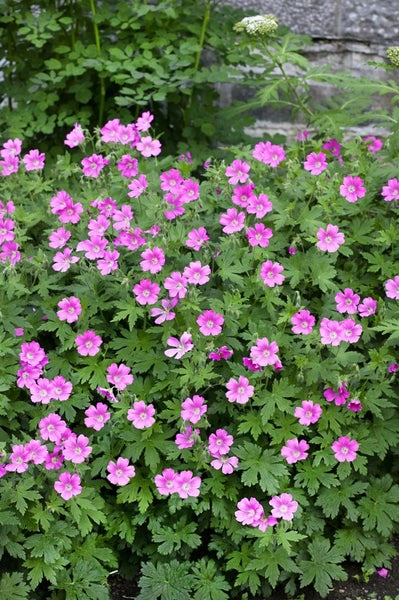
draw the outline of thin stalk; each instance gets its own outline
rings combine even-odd
[[[95,0],[90,0],[90,5],[91,11],[93,18],[93,26],[95,42],[96,47],[99,57],[101,54],[101,45],[99,29],[95,20],[96,13]],[[105,92],[106,94],[104,78],[100,76],[100,100],[99,109],[98,124],[100,127],[103,123],[103,119],[105,103]]]

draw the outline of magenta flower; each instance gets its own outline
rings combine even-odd
[[[93,448],[89,446],[89,440],[85,435],[81,434],[77,436],[74,434],[70,435],[63,445],[63,453],[65,460],[69,460],[74,463],[77,464],[83,463],[87,457],[91,454]]]
[[[145,174],[141,174],[137,179],[132,179],[128,186],[129,190],[128,195],[130,197],[137,198],[141,196],[144,192],[148,186],[148,182],[147,178]]]
[[[272,211],[273,206],[271,202],[266,194],[261,193],[258,197],[254,195],[249,198],[246,207],[246,211],[250,214],[254,214],[257,219],[261,219],[268,213]]]
[[[133,382],[134,379],[130,368],[123,364],[117,365],[116,363],[112,363],[107,369],[107,373],[106,380],[122,392],[125,388]]]
[[[42,464],[45,462],[48,452],[46,446],[42,444],[39,440],[30,440],[25,446],[25,450],[27,451],[28,455],[27,459],[35,464]]]
[[[79,261],[79,257],[75,256],[71,256],[72,254],[72,249],[68,248],[64,248],[66,249],[62,252],[58,252],[54,255],[52,269],[59,272],[64,272],[68,271],[71,265]]]
[[[341,322],[341,341],[352,343],[356,343],[360,339],[362,332],[362,325],[356,323],[354,319],[348,318]]]
[[[263,223],[255,223],[254,227],[249,227],[246,236],[250,245],[253,246],[259,246],[263,248],[269,246],[269,241],[273,234],[272,229],[265,227]]]
[[[298,418],[300,424],[306,426],[317,422],[323,412],[319,404],[315,404],[309,400],[304,400],[301,405],[296,407],[294,412],[294,416]]]
[[[73,296],[68,297],[70,298],[64,298],[58,303],[59,311],[57,311],[57,315],[60,320],[64,320],[68,323],[72,323],[77,321],[82,310],[80,299]]]
[[[134,286],[133,291],[136,297],[137,302],[142,305],[151,305],[156,303],[158,299],[158,295],[160,291],[160,286],[155,282],[153,282],[149,279],[142,279],[139,283]]]
[[[118,231],[128,231],[131,227],[131,221],[134,217],[134,213],[129,205],[122,205],[121,209],[116,209],[113,213],[112,218],[114,229]]]
[[[264,515],[264,511],[263,507],[257,499],[253,497],[249,498],[244,498],[237,503],[238,510],[234,512],[236,520],[244,525],[249,525],[257,527]]]
[[[313,175],[318,175],[322,173],[328,166],[326,159],[326,153],[322,152],[317,153],[313,152],[307,156],[303,166],[305,170],[309,171]]]
[[[175,443],[179,449],[187,449],[192,447],[195,443],[196,437],[198,437],[201,430],[197,428],[193,429],[191,426],[185,426],[183,433],[178,433],[175,438]]]
[[[165,263],[165,254],[163,249],[156,246],[152,248],[148,248],[141,253],[141,257],[144,259],[139,263],[143,271],[148,271],[153,274],[161,271]]]
[[[270,259],[262,263],[260,271],[260,276],[265,286],[269,287],[273,287],[276,285],[281,285],[285,279],[285,276],[281,274],[284,269],[282,265],[277,262],[272,262]]]
[[[93,154],[89,157],[84,157],[81,162],[82,167],[82,171],[85,176],[93,178],[98,178],[101,171],[104,167],[109,164],[109,160],[104,158],[102,155]]]
[[[34,403],[48,404],[54,397],[53,382],[46,378],[38,378],[35,383],[32,384],[29,389],[31,396],[30,400]]]
[[[59,475],[59,479],[54,483],[54,488],[60,495],[64,500],[68,500],[74,496],[79,495],[82,491],[80,475],[76,474],[72,474],[68,472],[64,472]]]
[[[356,440],[352,440],[346,436],[342,436],[331,445],[333,452],[334,450],[335,458],[340,462],[351,462],[355,460],[357,456],[356,453],[359,448],[359,444]]]
[[[220,334],[222,330],[222,326],[224,322],[224,317],[220,314],[216,313],[212,310],[206,310],[200,315],[199,315],[196,321],[200,328],[200,332],[205,336],[215,336]]]
[[[133,403],[133,408],[128,410],[127,416],[127,420],[131,421],[134,427],[138,429],[142,429],[150,427],[155,423],[155,409],[152,404],[146,405],[144,401],[140,400]]]
[[[281,455],[285,458],[288,464],[293,464],[298,461],[306,459],[308,455],[309,444],[304,440],[298,440],[297,437],[286,441],[286,445],[282,447],[281,451]]]
[[[166,356],[171,357],[178,359],[182,358],[185,354],[194,348],[194,344],[192,342],[192,336],[188,332],[184,332],[179,339],[172,336],[167,339],[167,344],[172,347],[164,352]]]
[[[200,492],[201,478],[197,476],[193,476],[192,471],[188,470],[184,470],[177,475],[175,482],[175,492],[183,499],[190,497],[198,497]]]
[[[46,364],[48,360],[44,351],[41,347],[38,342],[34,341],[29,342],[23,342],[21,345],[21,349],[19,355],[19,357],[21,364],[26,364],[34,367],[35,366]]]
[[[84,251],[85,253],[85,257],[90,260],[94,260],[102,258],[104,254],[104,251],[108,243],[107,239],[102,237],[96,236],[92,236],[90,239],[84,240],[78,243],[76,249],[77,252]]]
[[[154,139],[150,136],[145,136],[140,138],[140,141],[136,145],[136,149],[145,157],[158,156],[161,152],[161,143],[158,139]]]
[[[267,164],[273,168],[277,167],[286,157],[284,149],[282,146],[273,144],[269,141],[265,142],[260,142],[256,144],[252,153],[252,156],[259,161]]]
[[[367,143],[368,147],[368,151],[372,153],[375,153],[382,149],[383,145],[383,142],[379,139],[372,135],[364,138],[364,142]]]
[[[187,247],[189,247],[198,252],[202,247],[209,239],[206,229],[203,227],[198,227],[200,228],[191,230],[188,234],[188,238],[185,243]]]
[[[26,171],[39,170],[44,169],[45,158],[45,154],[40,152],[36,149],[32,150],[22,158],[23,163],[24,161]]]
[[[118,171],[121,173],[122,177],[128,178],[130,179],[134,177],[138,174],[138,159],[128,154],[124,154],[119,160],[117,164]]]
[[[80,355],[85,356],[95,356],[99,351],[100,347],[102,343],[102,338],[93,331],[92,330],[88,330],[83,333],[76,336],[75,343],[77,346],[77,350]]]
[[[116,462],[110,461],[107,466],[107,470],[109,474],[107,476],[108,481],[115,485],[124,486],[128,484],[131,478],[135,477],[135,467],[129,464],[129,460],[126,458],[119,457]]]
[[[233,350],[228,349],[226,346],[222,346],[215,351],[209,353],[208,358],[211,360],[217,361],[226,360],[230,358],[233,354]]]
[[[73,129],[67,134],[65,139],[64,144],[71,148],[75,147],[82,143],[86,139],[82,128],[80,124],[75,123]]]
[[[236,456],[232,456],[228,457],[225,455],[213,459],[209,464],[216,470],[221,470],[223,474],[232,474],[235,468],[236,469],[239,461]]]
[[[177,482],[178,474],[171,468],[165,468],[162,473],[155,476],[154,481],[158,491],[162,495],[169,495],[177,491]]]
[[[189,266],[184,267],[183,276],[186,278],[187,282],[196,285],[203,285],[210,281],[209,275],[212,273],[209,265],[202,265],[200,261],[189,262]]]
[[[180,272],[174,271],[165,280],[164,285],[165,289],[168,290],[169,297],[173,298],[177,298],[181,299],[185,297],[187,293],[187,279]]]
[[[39,423],[40,436],[44,440],[49,440],[57,444],[58,444],[60,440],[62,435],[65,431],[67,429],[66,422],[62,420],[58,414],[54,413],[50,413],[47,417],[42,418]]]
[[[306,335],[310,334],[315,324],[315,317],[307,310],[301,309],[291,317],[291,323],[293,324],[292,331],[295,333]]]
[[[236,208],[230,208],[220,216],[219,222],[223,227],[222,231],[227,234],[232,234],[240,231],[244,228],[245,222],[245,212],[238,212]]]
[[[9,458],[11,462],[5,466],[7,471],[21,473],[25,472],[28,468],[28,452],[25,446],[20,444],[14,444],[12,447],[12,451]]]
[[[85,411],[86,418],[84,420],[85,426],[94,430],[99,431],[103,428],[105,424],[110,418],[110,413],[106,404],[100,402],[95,405],[90,405]]]
[[[298,508],[298,503],[293,499],[291,494],[284,493],[279,496],[275,496],[268,502],[272,507],[272,516],[276,518],[281,518],[287,521],[291,521]]]
[[[355,314],[357,312],[357,308],[360,301],[360,296],[354,292],[351,288],[345,288],[343,292],[341,291],[338,292],[335,297],[337,311],[341,313]]]
[[[54,399],[62,402],[68,400],[72,392],[73,387],[71,382],[67,381],[64,377],[59,375],[55,377],[52,381],[52,393]]]
[[[353,399],[348,403],[347,408],[353,412],[358,412],[362,410],[362,405],[359,399]]]
[[[208,441],[208,450],[211,456],[218,458],[222,455],[227,454],[230,450],[231,445],[232,445],[234,440],[233,436],[229,434],[226,430],[222,429],[217,429],[215,433],[210,434]]]
[[[236,402],[239,404],[243,404],[247,403],[254,393],[254,387],[249,384],[249,380],[243,376],[239,376],[238,380],[233,379],[235,378],[230,378],[226,385],[227,390],[226,395],[228,401],[232,403]]]
[[[373,315],[376,312],[377,308],[377,300],[376,300],[371,297],[367,297],[362,300],[362,301],[358,306],[359,316],[363,318],[366,317]]]
[[[389,573],[388,569],[383,567],[384,568],[381,568],[376,571],[379,576],[383,578],[384,578],[388,577]]]
[[[394,373],[399,370],[399,365],[395,363],[393,363],[388,366],[388,372],[390,373]]]
[[[161,304],[162,308],[155,307],[151,309],[151,317],[157,317],[154,322],[159,325],[165,321],[173,320],[176,315],[172,310],[178,303],[178,298],[172,299],[165,299],[161,300]]]
[[[345,198],[348,202],[352,203],[357,202],[358,199],[364,197],[366,193],[366,189],[364,186],[364,181],[360,177],[356,176],[347,176],[343,178],[343,183],[340,187],[340,195]]]
[[[60,227],[51,233],[49,237],[49,247],[55,249],[64,247],[71,236],[71,232],[64,229],[64,227]]]
[[[390,279],[385,282],[385,286],[386,296],[393,299],[399,300],[399,275],[398,275],[393,278],[395,279]]]
[[[248,174],[250,170],[250,165],[242,160],[237,159],[233,160],[232,164],[226,168],[225,173],[226,177],[229,177],[228,183],[232,185],[236,185],[239,183],[245,183],[248,178]]]
[[[327,401],[330,402],[334,401],[337,406],[344,405],[350,396],[350,394],[347,389],[345,381],[341,383],[336,392],[333,388],[328,388],[322,393]]]
[[[326,318],[324,317],[320,324],[320,329],[321,343],[327,345],[337,346],[341,343],[342,339],[342,326],[340,322]]]
[[[399,183],[398,179],[394,178],[388,180],[387,185],[383,186],[382,191],[382,196],[384,197],[384,201],[389,202],[399,199]]]
[[[198,395],[194,395],[193,398],[187,397],[184,401],[181,406],[181,417],[183,420],[191,422],[192,424],[196,424],[207,411],[207,406],[203,397]]]
[[[316,245],[320,250],[330,252],[334,252],[338,250],[339,246],[345,242],[345,238],[343,233],[339,231],[338,226],[328,224],[325,230],[323,228],[319,228],[317,235],[318,241]]]
[[[233,190],[233,194],[231,198],[232,202],[237,205],[243,208],[246,208],[251,198],[253,201],[256,197],[253,191],[254,189],[254,184],[251,182],[243,186],[236,186]]]
[[[97,267],[101,274],[105,276],[118,269],[118,259],[120,255],[118,251],[114,250],[105,250],[102,258],[97,260]]]
[[[274,341],[269,342],[268,338],[261,338],[256,341],[256,345],[251,348],[250,352],[250,356],[254,363],[259,366],[263,367],[267,365],[274,365],[278,360],[277,354],[279,350],[278,344]]]
[[[328,150],[331,154],[337,158],[341,157],[340,156],[341,150],[341,144],[335,139],[330,139],[325,142],[322,146],[323,150]]]
[[[146,111],[141,114],[141,116],[137,118],[136,125],[138,131],[147,131],[151,126],[152,120],[153,122],[154,116],[148,111]]]

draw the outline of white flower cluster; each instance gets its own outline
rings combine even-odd
[[[272,33],[276,30],[278,26],[278,22],[277,18],[273,15],[267,14],[269,15],[259,15],[247,17],[244,18],[234,26],[234,30],[238,32],[246,31],[249,35],[266,35]]]

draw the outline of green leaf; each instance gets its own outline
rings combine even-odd
[[[10,573],[5,573],[1,576],[0,583],[0,597],[6,600],[24,600],[30,597],[30,591],[29,586],[25,583],[24,578],[22,573],[16,572]]]
[[[314,588],[321,596],[325,597],[331,591],[334,580],[345,581],[348,577],[347,573],[338,563],[344,562],[344,555],[340,553],[338,549],[330,546],[330,542],[322,537],[309,542],[308,551],[312,560],[302,560],[298,563],[303,573],[300,577],[300,585],[303,587],[313,584]]]
[[[159,563],[155,565],[149,562],[143,564],[141,568],[142,575],[139,581],[140,592],[137,596],[137,600],[155,600],[159,598],[162,600],[191,600],[192,596],[192,589],[194,581],[194,577],[189,573],[190,569],[190,563],[186,562],[180,563],[176,560],[172,560],[166,564]]]

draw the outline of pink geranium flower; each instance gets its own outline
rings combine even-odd
[[[133,291],[136,297],[137,302],[142,305],[151,305],[156,303],[158,299],[158,295],[160,291],[160,288],[158,284],[148,279],[144,279],[134,286]]]
[[[335,390],[332,388],[328,388],[322,393],[327,401],[330,402],[334,401],[337,406],[344,405],[350,396],[350,394],[347,389],[345,381],[341,383],[337,390]]]
[[[71,382],[67,381],[63,376],[59,375],[54,377],[52,381],[52,393],[54,399],[62,402],[68,400],[72,392],[73,387]]]
[[[313,175],[320,175],[328,166],[326,159],[326,153],[322,152],[317,153],[313,152],[306,157],[304,164],[304,169],[308,171]]]
[[[187,449],[192,447],[195,443],[196,437],[199,436],[200,429],[196,428],[194,429],[190,426],[186,426],[183,432],[176,435],[175,440],[176,445],[180,449]]]
[[[148,186],[148,182],[147,178],[145,174],[140,174],[137,179],[132,179],[128,186],[129,189],[128,196],[133,198],[137,198],[141,196]]]
[[[249,525],[257,527],[264,515],[264,511],[263,507],[257,499],[253,497],[249,498],[244,498],[238,502],[237,506],[238,510],[234,512],[236,520],[244,525]]]
[[[372,135],[364,138],[364,142],[367,143],[368,147],[368,151],[372,153],[375,153],[382,149],[383,145],[383,142],[379,139]]]
[[[171,357],[178,359],[182,358],[185,354],[194,348],[194,344],[192,342],[192,336],[188,332],[184,332],[179,339],[172,336],[167,339],[167,344],[172,347],[164,352],[166,356]]]
[[[249,227],[246,236],[250,245],[253,246],[259,246],[263,248],[269,246],[269,241],[273,234],[272,229],[268,228],[262,223],[255,223],[254,227]]]
[[[216,313],[212,310],[206,310],[200,315],[199,315],[196,321],[199,326],[200,332],[205,336],[215,336],[220,334],[222,330],[222,326],[224,322],[224,317],[220,314]]]
[[[345,242],[345,237],[343,233],[339,231],[338,226],[328,224],[325,230],[323,228],[319,228],[317,235],[318,241],[316,245],[320,250],[330,252],[334,252],[338,250],[339,246]]]
[[[70,298],[64,298],[58,303],[59,311],[57,311],[57,315],[60,320],[64,320],[68,323],[72,323],[77,321],[82,311],[80,300],[73,296],[68,297]]]
[[[69,270],[70,266],[80,260],[78,256],[72,256],[72,249],[66,248],[62,252],[58,252],[54,255],[52,269],[59,272],[65,272]]]
[[[103,428],[106,423],[110,418],[110,413],[106,404],[100,402],[95,405],[90,405],[85,411],[86,418],[84,420],[86,427],[99,431]]]
[[[200,228],[191,230],[188,234],[188,238],[185,243],[187,247],[189,247],[198,252],[202,247],[209,239],[206,229],[203,227],[198,227]]]
[[[178,474],[171,468],[165,468],[162,473],[155,476],[154,481],[158,491],[162,495],[169,495],[176,492],[177,488],[177,482]]]
[[[68,472],[64,472],[59,475],[58,480],[54,484],[54,488],[60,495],[64,500],[68,500],[74,496],[79,495],[82,491],[80,475],[76,474],[72,474]]]
[[[357,312],[357,308],[360,301],[360,296],[354,292],[351,288],[345,288],[344,291],[340,291],[336,294],[335,298],[337,311],[341,313],[355,314]]]
[[[200,261],[189,262],[189,266],[184,267],[183,276],[186,278],[187,282],[196,285],[202,285],[206,284],[210,280],[209,276],[211,272],[209,265],[202,265]]]
[[[309,400],[304,400],[301,405],[296,407],[294,413],[295,417],[297,417],[301,425],[308,426],[318,421],[323,411],[322,410],[319,404],[315,404]]]
[[[133,382],[134,379],[130,368],[123,364],[117,365],[116,363],[112,363],[107,369],[107,375],[106,377],[107,381],[121,391],[125,389],[129,385]]]
[[[362,300],[362,301],[358,306],[359,316],[363,318],[366,317],[373,315],[376,312],[377,308],[377,300],[376,300],[371,297],[367,297]]]
[[[342,339],[342,326],[340,322],[333,320],[324,317],[321,321],[319,330],[321,338],[321,343],[327,345],[337,346],[341,343]]]
[[[73,129],[67,134],[65,139],[64,144],[71,148],[75,147],[82,143],[86,139],[82,128],[80,124],[75,123]]]
[[[161,300],[161,304],[162,308],[155,307],[151,309],[151,316],[156,317],[155,322],[156,324],[160,324],[166,321],[173,320],[177,314],[172,310],[178,303],[178,298],[173,299],[165,299]]]
[[[177,298],[181,299],[185,297],[187,293],[187,279],[180,272],[174,271],[165,279],[164,286],[166,290],[168,290],[169,297],[173,298]]]
[[[78,435],[78,436],[74,434],[70,435],[63,445],[63,453],[65,460],[69,460],[74,463],[77,464],[83,463],[87,457],[91,454],[93,448],[89,446],[89,439],[82,434]]]
[[[9,457],[10,463],[5,466],[6,470],[13,472],[21,473],[25,472],[28,468],[28,459],[29,461],[28,452],[25,446],[21,444],[13,444],[12,447],[12,451]]]
[[[119,457],[116,462],[112,461],[108,462],[107,469],[108,473],[107,478],[111,483],[121,486],[127,485],[131,478],[135,477],[135,467],[129,464],[129,460],[126,458]]]
[[[145,136],[140,138],[140,141],[136,145],[136,149],[145,157],[158,156],[161,152],[161,144],[160,140],[154,139],[150,136]]]
[[[249,384],[249,380],[243,376],[239,376],[238,380],[230,378],[226,385],[227,390],[226,395],[228,401],[232,403],[235,402],[239,404],[243,404],[247,403],[254,393],[254,387]]]
[[[128,178],[130,179],[134,177],[138,174],[138,162],[137,158],[133,157],[129,154],[124,154],[119,160],[117,164],[118,171],[121,173],[122,177]]]
[[[183,499],[190,497],[198,497],[200,492],[201,478],[197,476],[194,476],[192,471],[188,470],[184,470],[177,475],[175,482],[175,492]]]
[[[104,158],[102,155],[93,154],[89,157],[84,157],[81,162],[82,167],[82,171],[85,176],[92,178],[98,178],[101,171],[104,167],[109,164],[109,160]]]
[[[250,165],[244,161],[237,159],[233,160],[232,164],[226,168],[225,173],[226,177],[229,177],[228,183],[232,185],[236,185],[239,183],[245,183],[249,177]]]
[[[279,350],[278,344],[274,341],[269,342],[268,338],[261,338],[256,341],[256,345],[251,348],[250,352],[250,356],[254,363],[262,367],[269,365],[273,365],[277,362],[278,358],[277,354]]]
[[[58,444],[60,440],[62,435],[67,428],[66,422],[56,413],[51,413],[40,420],[39,425],[40,436],[41,436],[43,440],[48,440]]]
[[[281,451],[281,455],[285,458],[288,464],[293,464],[298,461],[306,459],[308,455],[309,444],[304,440],[298,440],[297,437],[286,441],[286,445],[282,447]]]
[[[347,176],[343,178],[343,183],[340,187],[340,195],[344,197],[348,202],[352,203],[357,202],[358,199],[364,197],[366,193],[366,189],[364,186],[364,181],[360,177],[356,176]]]
[[[352,343],[356,343],[360,339],[362,332],[362,325],[356,323],[354,319],[348,318],[341,322],[341,341]]]
[[[269,141],[265,142],[260,142],[256,144],[252,153],[252,156],[259,161],[264,163],[274,168],[278,166],[281,162],[285,160],[286,156],[283,146],[273,144]]]
[[[277,262],[272,262],[270,259],[262,263],[260,271],[260,276],[265,286],[269,287],[273,287],[277,285],[281,285],[285,279],[285,276],[281,274],[284,269],[282,265]]]
[[[236,456],[229,456],[224,455],[214,459],[209,463],[213,468],[217,470],[221,470],[223,474],[232,474],[235,468],[237,468],[239,460]]]
[[[219,222],[223,227],[222,231],[227,234],[232,234],[240,231],[244,228],[245,222],[245,212],[238,212],[236,208],[230,208],[220,216]]]
[[[34,341],[29,342],[23,342],[21,345],[21,349],[19,355],[20,362],[34,367],[41,364],[45,364],[47,362],[47,358],[45,353],[43,349],[38,342]]]
[[[154,246],[153,248],[148,248],[141,253],[142,261],[139,263],[143,271],[148,271],[153,274],[161,272],[163,267],[165,263],[165,254],[162,248]]]
[[[399,274],[392,279],[390,279],[385,282],[385,286],[386,296],[389,298],[396,299],[394,300],[399,300]]]
[[[207,406],[203,397],[198,395],[194,395],[193,398],[187,397],[184,401],[181,406],[181,417],[183,420],[191,422],[192,424],[196,424],[207,411]]]
[[[36,149],[32,150],[22,158],[23,163],[24,161],[26,171],[39,170],[44,169],[45,158],[45,154],[40,152]]]
[[[293,324],[292,331],[295,333],[300,334],[307,335],[311,333],[315,324],[315,317],[307,310],[301,309],[291,317],[291,323]]]
[[[276,518],[282,518],[283,520],[290,521],[292,520],[298,508],[298,503],[293,499],[292,494],[284,493],[279,496],[274,496],[268,503],[272,506],[272,516]]]
[[[356,440],[352,440],[347,436],[342,436],[331,445],[333,452],[334,450],[335,458],[340,462],[351,462],[355,460],[357,456],[356,452],[359,448],[359,444]]]
[[[75,339],[75,345],[76,343],[78,353],[83,356],[95,356],[99,351],[100,347],[102,343],[102,338],[93,331],[91,330],[87,330],[82,334],[78,334]]]
[[[272,211],[273,206],[271,202],[266,194],[260,193],[258,197],[252,195],[248,200],[246,207],[246,211],[250,214],[254,214],[257,219],[261,219],[268,213]]]
[[[129,409],[127,415],[127,419],[132,422],[134,427],[138,429],[142,429],[150,427],[155,423],[155,409],[152,404],[146,405],[144,401],[140,400],[133,403],[133,408]]]
[[[219,457],[229,452],[234,440],[233,436],[231,435],[224,429],[218,428],[215,433],[210,434],[208,441],[208,450],[211,456],[215,457]]]
[[[71,236],[71,232],[64,229],[64,227],[60,227],[51,233],[49,237],[49,247],[55,249],[64,247]]]
[[[383,186],[382,191],[382,196],[384,197],[384,201],[389,202],[399,199],[399,183],[398,179],[394,178],[388,180],[387,185]]]

